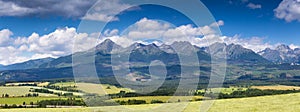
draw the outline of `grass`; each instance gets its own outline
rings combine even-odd
[[[0,104],[8,104],[12,105],[13,104],[22,105],[24,101],[25,102],[27,103],[25,104],[30,104],[30,102],[32,102],[36,103],[38,101],[44,100],[59,99],[58,97],[12,97],[10,98],[0,98]]]
[[[121,98],[112,99],[115,101],[119,100],[120,101],[124,101],[136,99],[137,100],[144,100],[147,102],[145,103],[149,103],[153,100],[159,100],[165,102],[178,102],[178,100],[181,102],[186,102],[191,101],[189,100],[196,101],[198,99],[204,98],[201,96],[142,96],[140,97],[135,97]]]
[[[76,87],[75,89],[81,90],[82,91],[86,93],[96,94],[100,95],[111,94],[119,93],[121,91],[132,92],[134,91],[128,88],[119,88],[115,86],[106,84],[99,84],[87,83],[83,83],[67,82],[60,82],[58,83],[53,84],[51,85],[62,87]]]
[[[76,84],[78,87],[78,89],[83,91],[84,92],[89,93],[100,94],[98,95],[112,94],[119,93],[121,91],[132,92],[134,91],[128,88],[119,88],[115,86],[104,84],[100,84],[84,83],[76,83]]]
[[[62,87],[72,87],[76,86],[75,82],[58,82],[60,83],[50,84],[52,85]]]
[[[215,88],[207,89],[207,91],[212,91],[213,92],[218,90],[219,89],[221,93],[228,94],[233,93],[235,91],[246,91],[247,89],[248,88],[238,87],[232,87],[228,88]],[[203,88],[202,90],[198,90],[198,92],[205,92],[205,91]]]
[[[3,86],[1,87],[0,85],[0,95],[5,94],[9,94],[10,98],[11,97],[25,96],[27,94],[32,93],[34,92],[30,92],[28,91],[32,88],[36,89],[40,89],[44,87],[27,86]],[[85,94],[84,93],[74,92],[60,91],[62,90],[47,89],[50,91],[52,91],[56,93],[72,93],[77,96],[81,96]],[[54,97],[58,95],[50,94],[42,93],[38,93],[39,95],[39,96]],[[43,88],[46,89],[48,88]]]
[[[271,86],[252,86],[251,88],[259,89],[264,90],[300,90],[300,87],[295,86],[291,86],[279,85],[275,85]]]
[[[35,87],[27,86],[7,86],[9,87],[4,86],[0,86],[0,95],[5,94],[9,94],[10,97],[17,96],[23,96],[21,95],[25,96],[27,94],[32,93],[34,92],[29,92],[30,88],[34,88]],[[48,96],[46,97],[53,96],[57,96],[52,94],[39,93],[39,96]]]
[[[47,86],[51,83],[49,82],[40,82],[42,83],[38,83],[37,86],[42,87]]]
[[[279,95],[246,98],[228,99],[216,100],[208,112],[299,112],[300,110],[300,105],[299,107],[300,102],[299,97],[300,99],[300,93],[293,94]],[[92,112],[90,111],[99,112],[136,112],[140,112],[142,109],[146,112],[153,112],[151,111],[160,112],[181,112],[183,105],[187,104],[186,108],[184,108],[184,112],[200,112],[200,105],[204,102],[200,101],[201,102],[183,103],[185,102],[178,103],[156,104],[138,105],[116,106],[97,107],[79,108],[50,108],[44,109],[40,108],[36,109],[4,109],[0,110],[0,112],[25,112],[23,111],[38,112],[42,111],[45,112],[58,112],[56,111],[65,112]],[[149,110],[152,108],[157,108],[157,110]]]

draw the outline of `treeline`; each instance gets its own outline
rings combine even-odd
[[[43,108],[45,108],[50,105],[53,106],[86,106],[85,102],[82,100],[76,100],[76,98],[68,98],[67,100],[61,99],[59,99],[46,100],[38,101],[37,103],[38,107]]]
[[[141,94],[133,92],[128,92],[122,91],[118,92],[120,93],[112,94],[107,95],[110,96],[112,98],[116,98],[131,97],[146,96],[173,96],[176,90],[172,89],[160,89],[162,90],[158,90],[151,93],[145,94]]]
[[[43,93],[54,94],[60,96],[74,96],[73,93],[60,93],[51,91],[47,89],[31,89],[30,92],[34,92]]]
[[[117,100],[119,101],[115,101],[121,105],[135,105],[142,104],[146,104],[146,101],[144,100],[140,100],[132,99],[134,100],[121,101]]]
[[[206,97],[222,99],[235,98],[253,97],[260,96],[275,95],[286,94],[295,93],[299,93],[300,91],[300,90],[268,90],[254,89],[250,88],[246,90],[242,90],[234,91],[231,93],[230,94],[226,93],[216,93],[210,92],[207,94],[204,92],[199,92],[195,93],[195,95],[202,96],[206,95]]]
[[[300,92],[300,90],[268,90],[252,89],[248,89],[244,91],[235,91],[230,94],[228,94],[220,93],[218,97],[220,99],[235,98],[251,97],[261,96],[274,95],[285,94],[296,93]]]
[[[20,96],[17,97],[38,97],[40,95],[37,93],[30,93]],[[9,98],[11,96],[8,94],[2,94],[2,96],[0,97],[5,98]],[[13,97],[15,97],[14,95]]]
[[[56,107],[63,106],[86,106],[85,102],[81,99],[82,100],[78,100],[75,98],[70,98],[66,99],[59,99],[45,100],[39,101],[35,103],[31,102],[30,101],[30,105],[26,105],[26,104],[24,101],[22,105],[15,105],[17,104],[7,105],[9,104],[0,105],[0,108],[46,108],[48,106]]]
[[[77,87],[75,86],[67,86],[63,87],[51,85],[49,85],[44,87],[47,88],[52,89],[65,91],[74,92],[83,92],[81,91],[76,89],[72,89]]]
[[[136,105],[143,104],[147,104],[145,100],[138,100],[134,99],[130,100],[130,99],[126,101],[122,100],[123,101],[118,100],[115,102],[121,105]],[[165,103],[163,101],[159,100],[153,100],[149,103],[151,104],[162,103]]]

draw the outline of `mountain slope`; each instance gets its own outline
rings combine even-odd
[[[0,67],[0,70],[19,70],[28,69],[39,68],[39,66],[45,63],[51,62],[52,61],[56,59],[52,58],[44,58],[42,59],[30,60],[22,63],[12,64],[13,65],[4,66]]]
[[[266,48],[265,50],[258,52],[260,55],[269,60],[275,63],[298,63],[299,61],[300,55],[299,57],[300,53],[300,49],[298,48],[294,49],[294,50],[289,47],[290,46],[284,45],[283,44],[278,46],[274,49]]]
[[[210,54],[218,58],[225,58],[220,56],[225,56],[223,55],[222,55],[224,47],[226,50],[226,58],[228,63],[231,64],[245,64],[243,65],[250,64],[271,64],[271,62],[261,56],[253,51],[245,48],[240,45],[231,44],[227,45],[223,43],[214,43],[208,47],[204,48],[205,51]]]

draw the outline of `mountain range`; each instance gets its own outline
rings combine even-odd
[[[270,61],[271,61],[277,64],[287,63],[298,64],[300,61],[300,48],[291,49],[289,46],[285,45],[282,45],[284,44],[278,46],[274,49],[267,48],[264,50],[257,53],[259,54]]]
[[[278,46],[276,49],[272,49],[268,48],[262,51],[257,53],[240,45],[220,43],[215,43],[206,47],[199,47],[185,41],[181,41],[175,42],[169,45],[165,44],[160,45],[152,44],[147,45],[140,43],[135,43],[127,47],[123,47],[108,39],[96,46],[96,47],[83,52],[79,52],[69,55],[56,58],[47,58],[27,61],[22,63],[15,64],[4,66],[0,66],[1,75],[7,80],[24,80],[60,78],[74,78],[73,73],[72,66],[91,64],[96,66],[97,73],[102,76],[113,76],[112,65],[113,64],[120,66],[127,64],[131,65],[131,70],[148,73],[147,67],[153,60],[161,60],[167,67],[168,71],[168,75],[180,74],[180,65],[182,64],[180,58],[184,58],[187,62],[185,66],[191,66],[194,62],[194,55],[198,59],[202,70],[208,75],[210,71],[210,67],[211,55],[218,58],[227,58],[227,64],[235,66],[236,65],[256,65],[269,66],[278,65],[282,63],[297,63],[300,57],[298,57],[300,49],[292,49],[287,46],[283,45]],[[73,56],[82,58],[81,62],[72,63]],[[84,60],[86,59],[91,59],[94,58],[94,62]],[[225,57],[224,57],[223,53],[224,48],[226,51]],[[112,63],[113,59],[116,63]],[[129,58],[129,63],[127,62]],[[121,60],[114,60],[119,59]]]
[[[300,62],[300,48],[292,49],[286,45],[280,45],[273,49],[267,48],[264,50],[257,53],[240,45],[232,44],[227,45],[224,43],[215,43],[207,47],[199,47],[191,44],[191,43],[184,41],[175,42],[170,45],[163,44],[159,46],[152,44],[147,45],[139,43],[134,43],[128,47],[124,48],[119,45],[108,39],[98,45],[94,48],[80,54],[85,57],[90,56],[95,56],[97,62],[109,64],[111,59],[111,55],[115,52],[130,52],[130,61],[133,62],[149,63],[150,61],[155,59],[162,60],[166,63],[179,63],[178,55],[180,52],[184,56],[189,56],[193,54],[193,52],[197,53],[200,61],[210,61],[210,55],[218,56],[221,51],[220,49],[225,47],[226,51],[226,56],[228,64],[273,64],[292,63],[296,64]],[[72,58],[73,55],[64,56],[56,59],[52,58],[47,58],[27,61],[22,63],[20,63],[4,66],[5,65],[0,66],[0,70],[18,70],[38,68],[55,68],[72,67]],[[95,54],[91,54],[90,50],[95,50]]]
[[[199,61],[210,61],[210,53],[216,55],[220,52],[219,48],[226,47],[227,55],[227,61],[232,64],[261,64],[272,63],[264,58],[260,55],[256,54],[254,51],[245,48],[239,45],[232,44],[228,45],[221,43],[216,43],[209,46],[201,48],[192,44],[188,42],[184,41],[175,42],[170,45],[163,44],[159,46],[152,44],[147,45],[139,43],[134,43],[128,47],[124,48],[119,45],[108,39],[98,45],[94,48],[82,53],[76,53],[82,55],[83,57],[94,56],[96,57],[96,61],[102,64],[109,64],[111,59],[110,57],[116,52],[120,53],[124,52],[130,52],[130,62],[148,63],[154,60],[160,60],[168,64],[175,63],[179,64],[179,58],[177,54],[183,54],[180,56],[190,56],[194,53],[197,53]],[[44,68],[55,68],[72,67],[72,56],[76,54],[60,57],[56,59],[48,58],[35,60],[31,60],[26,62],[15,64],[0,67],[0,70],[16,70],[21,69]],[[95,50],[95,54],[91,54],[90,50]]]

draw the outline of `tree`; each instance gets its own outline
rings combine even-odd
[[[34,103],[32,102],[30,102],[30,104],[33,108]]]
[[[23,102],[23,105],[26,105],[26,102]]]
[[[14,104],[10,107],[15,108],[17,108],[17,106],[18,105]]]
[[[6,103],[4,106],[4,108],[8,108],[9,107]]]
[[[10,96],[7,94],[5,94],[5,97],[8,98]]]

